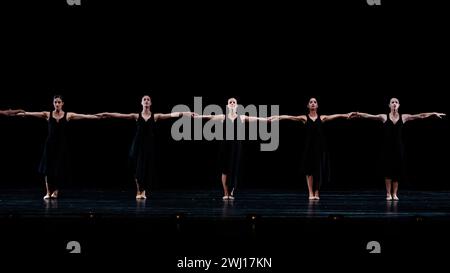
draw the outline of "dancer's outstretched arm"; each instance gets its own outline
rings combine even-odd
[[[351,113],[342,114],[324,115],[320,115],[321,119],[323,122],[330,121],[337,119],[339,119],[343,118],[348,119],[353,115],[356,114],[353,112],[349,112]]]
[[[194,118],[204,119],[213,120],[223,120],[225,119],[225,115],[224,114],[214,115],[199,115],[195,113],[193,113],[192,116]]]
[[[16,110],[9,109],[7,110],[0,110],[0,115],[10,116],[14,116],[18,114],[19,113],[24,113],[25,111],[20,109]]]
[[[306,115],[293,116],[289,115],[281,115],[277,116],[272,116],[268,118],[272,121],[283,120],[299,121],[305,123],[306,123],[307,119]]]
[[[42,112],[23,112],[15,114],[18,116],[29,117],[34,117],[46,119],[49,119],[50,113],[51,112],[44,111]]]
[[[139,115],[136,113],[124,114],[120,113],[108,112],[102,112],[104,113],[99,113],[94,115],[100,118],[109,118],[126,119],[133,119],[137,120]]]
[[[155,121],[162,120],[166,119],[179,117],[184,116],[192,116],[193,113],[191,112],[174,112],[165,114],[159,113],[157,113],[153,116],[155,116]]]
[[[100,117],[95,115],[83,114],[81,114],[70,112],[68,113],[67,114],[67,120],[73,120],[90,119],[100,119]]]
[[[443,119],[441,118],[447,115],[444,113],[430,112],[432,113],[428,113],[410,114],[404,114],[402,115],[403,121],[404,122],[412,121],[418,119],[423,119],[428,118],[434,116],[439,117],[437,118]]]
[[[269,117],[258,117],[242,115],[240,116],[242,120],[242,121],[249,122],[254,122],[259,121],[270,122],[273,120]]]
[[[384,123],[387,119],[387,115],[385,114],[380,114],[374,115],[366,113],[357,112],[355,116],[355,117],[368,119],[380,121]]]

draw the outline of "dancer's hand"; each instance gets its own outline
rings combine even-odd
[[[443,119],[441,118],[446,116],[446,114],[444,113],[439,113],[435,112],[434,115],[441,119]]]
[[[100,118],[106,118],[108,115],[105,113],[96,113],[98,114],[93,114],[96,116]]]
[[[350,113],[349,114],[348,119],[351,119],[359,117],[358,116],[358,112],[352,112]]]

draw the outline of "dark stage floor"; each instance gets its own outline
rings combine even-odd
[[[284,191],[254,190],[239,191],[234,201],[223,201],[219,191],[158,191],[151,194],[148,199],[138,201],[134,199],[134,191],[91,191],[70,190],[63,192],[58,200],[42,200],[42,190],[1,190],[0,195],[0,215],[37,218],[46,217],[84,217],[89,214],[108,218],[113,217],[129,218],[134,217],[162,218],[182,214],[186,217],[219,219],[228,218],[238,219],[253,215],[270,218],[326,218],[330,216],[339,216],[355,219],[378,219],[407,220],[413,217],[422,217],[446,220],[450,220],[450,192],[414,191],[401,191],[400,201],[384,201],[384,192],[380,191],[344,191],[323,192],[320,201],[309,201],[305,193]]]
[[[172,271],[185,272],[186,268],[178,267],[177,261],[184,258],[217,260],[219,265],[208,271],[235,272],[274,272],[283,269],[291,270],[300,267],[304,262],[315,263],[318,269],[326,267],[348,269],[342,261],[339,265],[321,263],[322,259],[345,258],[340,261],[361,259],[371,267],[378,265],[382,268],[380,259],[389,258],[402,259],[410,265],[412,257],[421,257],[413,261],[423,265],[429,262],[429,257],[436,259],[448,256],[450,221],[450,192],[422,191],[402,191],[398,202],[386,202],[383,191],[323,192],[320,201],[309,201],[304,192],[257,190],[244,190],[239,192],[234,201],[223,202],[220,191],[156,191],[145,201],[135,201],[133,191],[85,191],[65,190],[58,201],[42,201],[42,190],[4,190],[0,191],[0,245],[3,257],[31,256],[58,257],[72,261],[74,256],[67,248],[68,241],[78,241],[82,247],[78,257],[105,262],[110,266],[127,264],[132,270],[135,259],[144,261],[161,272]],[[261,257],[272,258],[271,268],[219,268],[220,262],[224,258]],[[381,254],[369,254],[368,245],[372,240],[381,244]],[[188,272],[206,272],[198,268]]]

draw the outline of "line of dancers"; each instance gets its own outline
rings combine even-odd
[[[202,115],[192,112],[152,113],[151,108],[152,103],[151,97],[147,95],[143,96],[141,102],[142,108],[140,112],[127,114],[106,112],[93,115],[68,112],[63,111],[64,100],[62,96],[57,95],[53,97],[53,111],[29,112],[22,110],[0,110],[0,115],[31,117],[46,119],[48,123],[48,133],[39,167],[39,173],[44,176],[46,192],[44,199],[57,198],[61,185],[66,179],[68,166],[67,139],[66,126],[71,120],[112,118],[134,120],[136,124],[136,131],[129,154],[129,159],[133,168],[133,174],[136,185],[136,199],[146,199],[154,180],[155,156],[155,123],[161,120],[186,116],[194,118],[222,121],[225,129],[234,126],[234,137],[230,140],[221,141],[220,156],[221,181],[224,193],[223,200],[234,200],[242,152],[242,140],[237,139],[238,123],[254,122],[258,121],[267,122],[286,120],[301,122],[305,125],[305,148],[302,160],[302,166],[306,179],[309,195],[309,200],[320,200],[319,192],[321,185],[329,179],[329,158],[322,124],[333,120],[359,118],[376,120],[382,122],[384,133],[382,151],[383,158],[382,167],[386,188],[386,200],[398,201],[398,189],[404,158],[404,150],[402,138],[402,132],[403,124],[410,121],[432,117],[441,118],[447,114],[437,112],[414,114],[399,114],[400,104],[398,98],[391,98],[389,102],[389,113],[372,115],[367,113],[353,112],[342,114],[322,115],[318,114],[318,101],[314,98],[310,98],[307,107],[307,114],[298,116],[282,115],[267,117],[256,117],[244,115],[239,115],[237,110],[238,104],[235,98],[228,99],[226,115]]]

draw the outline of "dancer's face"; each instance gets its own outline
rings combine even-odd
[[[227,107],[231,110],[236,110],[237,106],[237,100],[233,98],[230,98],[228,101]]]
[[[58,111],[62,110],[62,108],[64,104],[64,102],[60,99],[62,98],[55,98],[53,101],[54,109]]]
[[[311,98],[308,103],[307,108],[310,110],[317,110],[318,108],[318,104],[316,99],[315,98]]]
[[[396,98],[391,98],[389,105],[390,110],[393,111],[398,111],[398,110],[400,106],[399,100]]]
[[[141,102],[142,106],[146,107],[150,107],[152,105],[150,96],[146,96],[148,95],[144,96],[143,95],[142,100]]]

